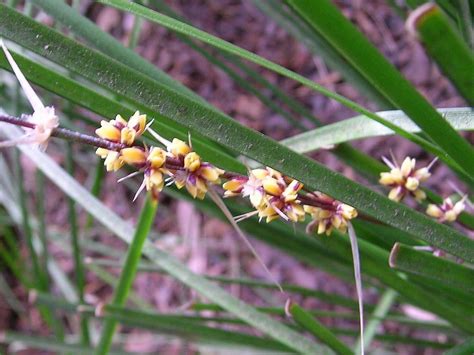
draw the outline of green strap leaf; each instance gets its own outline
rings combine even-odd
[[[289,306],[289,311],[293,318],[296,323],[308,331],[317,338],[329,346],[333,350],[338,354],[343,355],[348,355],[353,354],[352,350],[343,343],[330,331],[319,322],[314,316],[310,314],[304,309],[297,304],[293,304]]]
[[[158,202],[153,200],[149,193],[141,212],[133,238],[127,251],[126,259],[117,284],[115,288],[113,298],[111,304],[114,306],[124,306],[136,275],[138,265],[141,259],[142,251],[143,246],[151,229],[156,214]],[[98,344],[95,353],[98,354],[106,354],[109,352],[113,337],[117,323],[114,319],[108,319],[104,323]]]
[[[436,280],[444,284],[470,292],[474,292],[474,269],[443,258],[437,257],[428,252],[418,251],[407,245],[396,243],[393,248],[390,255],[390,266],[395,269],[411,274],[422,276],[427,279]]]
[[[469,75],[472,71],[474,67],[474,55],[455,28],[451,24],[449,19],[437,5],[432,3],[427,3],[412,12],[407,21],[407,25],[410,31],[414,32],[415,36],[419,38],[430,56],[436,61],[440,68],[452,82],[457,89],[470,105],[474,105],[474,75]]]
[[[393,135],[394,132],[381,124],[361,115],[321,127],[280,141],[280,143],[299,153],[306,153],[320,149],[329,148],[334,145],[355,140],[382,136]],[[446,108],[448,109],[437,109],[456,130],[474,130],[474,111],[470,108]],[[420,128],[415,124],[400,110],[379,112],[377,114],[403,129],[413,133],[420,133]]]

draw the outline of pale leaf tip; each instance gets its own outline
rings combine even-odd
[[[400,243],[396,242],[393,246],[389,256],[389,265],[391,268],[395,268],[396,266],[396,262],[398,255],[400,247]]]

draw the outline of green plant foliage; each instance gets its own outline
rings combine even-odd
[[[474,187],[474,157],[472,146],[458,132],[474,130],[473,108],[434,108],[339,10],[333,1],[253,1],[257,8],[328,65],[360,94],[385,111],[374,112],[302,75],[200,29],[159,0],[132,2],[121,0],[98,0],[98,8],[112,7],[131,20],[127,47],[81,14],[81,1],[29,0],[24,4],[14,0],[0,3],[0,34],[28,81],[38,86],[45,104],[56,106],[61,128],[54,129],[47,153],[25,144],[11,150],[2,148],[0,159],[0,272],[9,272],[8,278],[0,274],[0,293],[12,311],[23,317],[35,306],[50,337],[6,331],[0,335],[8,350],[20,348],[75,354],[119,354],[133,327],[152,332],[157,338],[181,342],[196,351],[319,354],[372,352],[375,346],[389,352],[403,344],[419,349],[449,349],[448,354],[470,354],[474,332],[473,291],[474,241],[468,236],[474,224],[469,197],[462,188]],[[164,142],[169,159],[186,172],[185,156],[172,153],[165,140],[191,140],[192,148],[203,160],[225,170],[220,183],[249,172],[249,166],[268,166],[304,184],[295,201],[306,206],[311,191],[320,191],[337,200],[328,209],[320,199],[321,209],[336,216],[343,203],[357,209],[358,217],[350,221],[351,238],[331,218],[332,237],[310,235],[304,230],[309,218],[294,225],[281,220],[266,224],[253,217],[232,224],[234,228],[303,264],[311,272],[320,270],[348,284],[354,284],[354,245],[358,245],[362,286],[369,297],[361,302],[349,296],[282,282],[283,291],[277,295],[280,284],[244,276],[199,275],[162,248],[168,237],[154,229],[155,213],[169,215],[168,198],[191,202],[199,212],[229,222],[229,217],[247,215],[252,206],[238,198],[218,202],[223,186],[206,185],[214,190],[202,200],[193,198],[185,189],[165,186],[161,206],[148,194],[135,224],[122,218],[106,205],[114,178],[108,175],[91,146],[81,145],[102,119],[111,120],[118,114],[130,118],[137,110],[147,115],[147,122],[164,140],[147,130],[137,138],[137,147],[157,147]],[[243,125],[135,53],[144,20],[171,31],[175,37],[196,52],[267,109],[285,119],[299,134],[278,142]],[[375,184],[390,167],[350,145],[353,141],[395,135],[409,140],[423,150],[422,160],[436,158],[466,185],[451,184],[466,206],[453,223],[443,223],[422,213],[430,203],[443,204],[437,185],[428,183],[413,188],[428,195],[425,201],[415,204],[389,200]],[[406,9],[424,4],[425,0],[411,0],[404,3],[389,1],[424,45],[427,52],[468,103],[473,103],[473,82],[468,73],[473,65],[471,7],[468,1],[438,1],[438,5],[424,5],[425,10],[410,16]],[[162,314],[133,286],[137,274],[146,272],[175,279],[195,297],[186,309]],[[324,126],[315,113],[268,78],[261,67],[349,107],[357,116]],[[18,117],[32,112],[17,82],[2,71],[0,77],[0,141],[17,138],[26,131],[5,122],[26,126]],[[116,176],[133,175],[121,180],[123,190],[135,192],[151,165],[146,159],[142,165],[126,164]],[[52,187],[62,194],[69,222],[60,227],[48,220],[49,192]],[[326,150],[357,173],[350,179],[313,160],[308,153]],[[86,285],[92,276],[114,291],[111,300],[101,299],[91,304]],[[436,320],[412,319],[398,304],[415,306],[433,314]],[[258,306],[241,300],[227,288],[247,289],[262,298]],[[385,334],[382,330],[386,320],[417,333]],[[47,13],[55,23],[52,27],[35,20],[38,9]],[[71,270],[64,270],[56,255],[70,255]],[[361,311],[365,318],[364,336],[355,328]],[[31,180],[22,155],[38,169]],[[11,63],[0,53],[0,68],[12,72]],[[17,294],[18,287],[29,296],[28,308]],[[179,171],[168,167],[163,175],[175,179]],[[108,242],[113,238],[124,242],[125,251]],[[130,201],[120,201],[120,208],[138,208]],[[96,146],[120,141],[96,139]],[[62,128],[72,130],[71,136],[58,135]],[[307,299],[317,300],[317,307],[307,307]],[[327,319],[337,320],[337,327],[328,327]],[[65,144],[56,137],[69,139]]]

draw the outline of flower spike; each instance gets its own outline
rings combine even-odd
[[[379,182],[383,185],[391,187],[388,197],[390,199],[398,202],[402,200],[406,195],[410,195],[414,196],[416,200],[420,202],[426,198],[425,192],[420,188],[420,184],[426,181],[431,176],[430,169],[437,159],[435,159],[426,167],[415,170],[416,160],[407,156],[400,167],[395,161],[391,162],[383,156],[384,162],[391,168],[390,172],[381,172]]]
[[[454,222],[458,217],[465,209],[465,202],[468,196],[464,196],[462,199],[455,203],[452,202],[451,198],[444,199],[441,205],[429,204],[427,208],[426,213],[430,216],[436,218],[440,223],[447,222]]]

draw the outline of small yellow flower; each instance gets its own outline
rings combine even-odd
[[[168,151],[174,156],[177,157],[184,156],[191,152],[191,148],[184,142],[176,138],[174,138],[171,143],[168,147]]]
[[[96,150],[96,154],[100,156],[103,159],[105,159],[104,164],[106,166],[106,170],[110,172],[111,171],[116,171],[120,169],[124,164],[124,162],[121,158],[119,152],[108,150],[103,148],[99,148]]]
[[[305,205],[304,210],[312,216],[313,221],[308,224],[307,229],[308,234],[309,233],[315,230],[317,234],[323,234],[330,235],[334,228],[344,233],[347,231],[348,223],[351,219],[357,217],[357,210],[350,206],[339,201],[335,200],[328,196],[319,192],[315,192],[314,194],[320,202],[324,203],[328,207],[317,207]]]
[[[139,111],[136,111],[134,115],[130,118],[128,122],[120,115],[116,115],[115,119],[109,122],[105,121],[101,121],[101,128],[96,130],[96,134],[102,138],[114,142],[119,142],[128,146],[132,146],[136,139],[144,132],[146,125],[146,115],[140,115]]]
[[[141,136],[143,133],[146,127],[146,123],[147,117],[145,114],[140,114],[139,111],[136,111],[133,116],[131,116],[127,124],[127,126],[131,129],[135,131],[136,136]]]
[[[271,195],[278,196],[282,194],[283,190],[283,186],[280,185],[277,180],[271,177],[268,177],[263,180],[263,187],[265,192]]]
[[[166,160],[166,153],[163,149],[155,147],[152,147],[148,155],[147,160],[152,168],[157,169],[161,168],[164,164]]]
[[[109,122],[102,120],[101,123],[101,127],[96,130],[95,133],[100,137],[107,140],[115,142],[119,142],[121,137],[121,130],[115,126],[112,122],[115,122],[113,121]]]
[[[440,223],[447,222],[454,222],[458,217],[465,209],[465,202],[466,196],[454,204],[449,197],[444,199],[442,205],[429,204],[427,208],[426,213],[430,216],[436,218]]]
[[[200,168],[201,164],[201,159],[199,155],[194,152],[189,152],[191,153],[186,154],[184,161],[184,167],[190,171],[191,172],[193,172]]]
[[[183,159],[183,169],[170,169],[169,171],[176,185],[179,189],[186,187],[187,191],[195,198],[203,199],[207,193],[209,184],[220,184],[220,177],[224,172],[224,171],[215,167],[211,164],[206,162],[202,162],[200,156],[196,153],[191,151],[187,144],[177,139],[173,139],[172,143],[168,148],[169,152],[176,158]]]
[[[121,158],[123,162],[131,165],[135,165],[139,166],[144,165],[147,159],[146,152],[142,149],[138,147],[131,147],[129,148],[125,148],[120,151]]]
[[[415,170],[416,160],[409,157],[405,158],[400,168],[395,162],[391,162],[384,158],[385,163],[391,168],[390,172],[381,172],[379,182],[383,185],[391,187],[391,189],[388,195],[389,199],[399,202],[408,194],[411,194],[418,202],[426,198],[426,194],[421,190],[420,185],[421,183],[426,181],[431,175],[429,171],[430,168],[435,161],[434,161],[427,167],[416,169]]]

